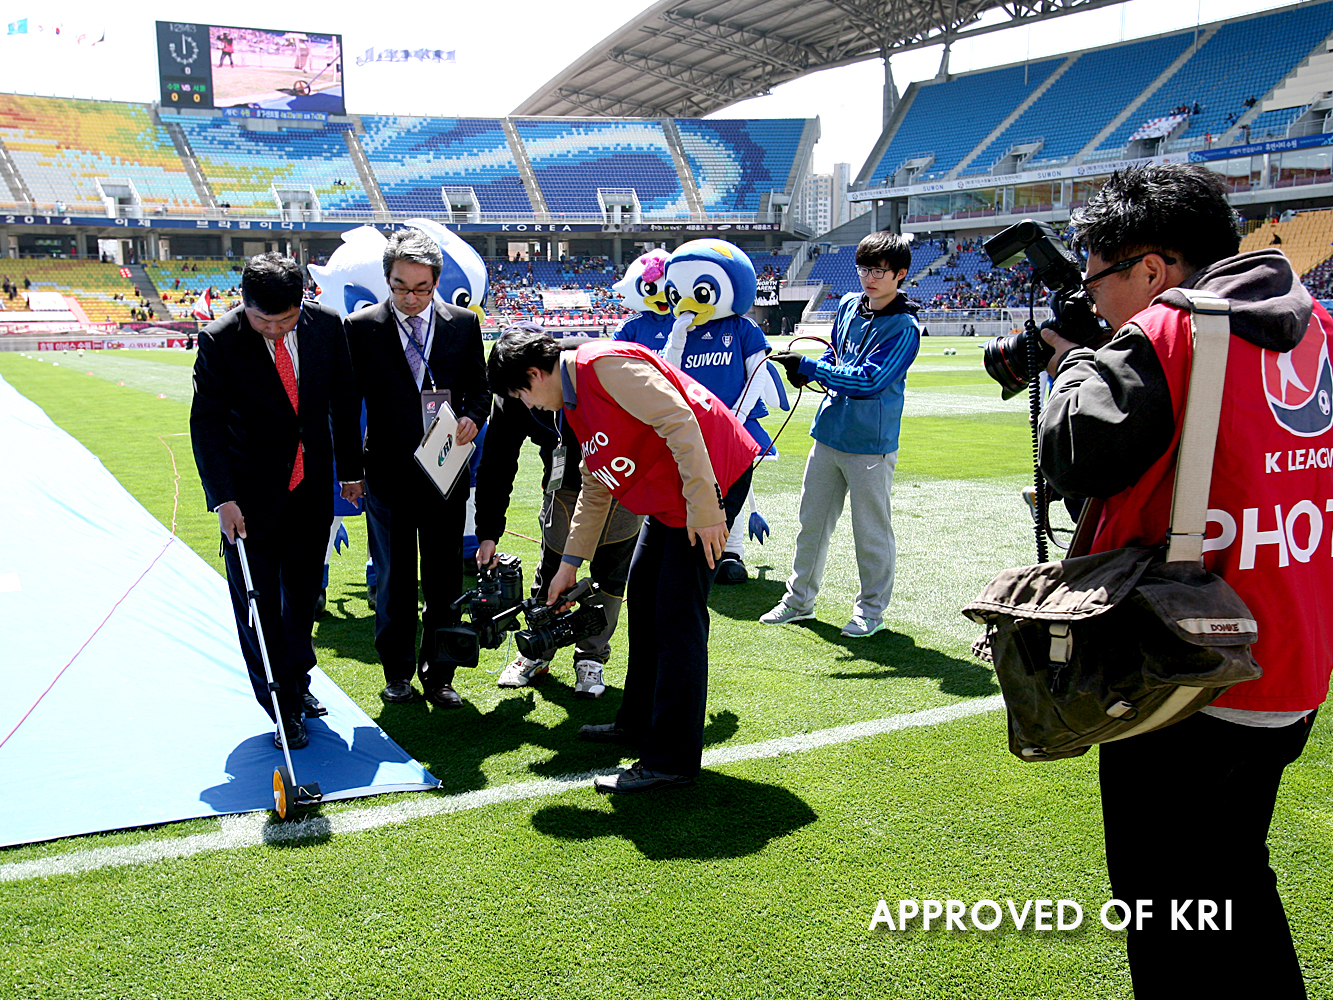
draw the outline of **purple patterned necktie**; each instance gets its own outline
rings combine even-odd
[[[422,382],[423,354],[419,347],[424,347],[422,333],[423,321],[420,315],[408,316],[408,323],[411,329],[411,337],[418,347],[407,346],[406,355],[414,380],[419,386]]]

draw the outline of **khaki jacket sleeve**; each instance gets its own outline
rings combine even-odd
[[[573,513],[563,554],[588,560],[592,558],[596,550],[613,498],[607,487],[589,472],[586,462],[580,461],[581,483],[580,493]]]

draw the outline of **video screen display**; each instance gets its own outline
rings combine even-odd
[[[161,98],[163,106],[210,108],[245,108],[345,114],[341,36],[334,34],[157,21]]]

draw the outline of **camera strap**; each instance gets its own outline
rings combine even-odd
[[[1217,431],[1219,423],[1230,338],[1230,303],[1226,300],[1197,290],[1177,288],[1190,302],[1193,340],[1193,354],[1177,460],[1166,562],[1189,562],[1197,564],[1201,561],[1207,524],[1207,505],[1211,484]]]

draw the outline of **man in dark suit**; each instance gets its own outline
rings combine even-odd
[[[363,493],[359,409],[344,330],[335,310],[302,299],[303,281],[300,266],[290,258],[269,252],[249,259],[241,275],[242,304],[206,326],[199,337],[190,425],[194,453],[209,509],[218,514],[228,579],[242,649],[257,700],[272,717],[272,707],[257,635],[249,624],[249,607],[235,539],[239,535],[245,543],[289,746],[299,748],[309,742],[303,719],[325,713],[309,691],[309,671],[316,661],[311,636],[333,506],[328,485],[333,478],[335,453],[344,497],[356,502]]]
[[[444,262],[437,243],[417,229],[395,231],[387,240],[382,261],[391,299],[352,314],[345,322],[355,375],[368,412],[365,451],[370,552],[378,574],[375,641],[385,673],[384,701],[407,702],[417,697],[410,680],[419,671],[427,699],[442,709],[462,704],[452,686],[453,668],[433,664],[436,629],[456,623],[458,616],[449,606],[462,592],[462,542],[469,483],[464,475],[445,497],[413,458],[424,434],[427,402],[444,394],[458,419],[457,444],[470,443],[489,414],[492,396],[487,386],[478,314],[432,298]],[[425,608],[421,616],[422,636],[418,647],[418,555]]]

